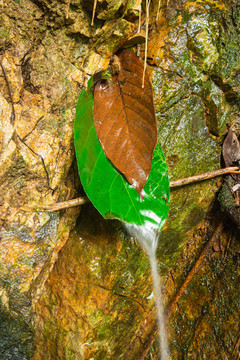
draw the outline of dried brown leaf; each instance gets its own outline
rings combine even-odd
[[[236,135],[233,131],[232,128],[230,128],[227,136],[224,141],[222,151],[223,157],[226,167],[235,165],[240,163],[240,144],[238,139]]]
[[[151,168],[152,158],[153,152],[157,142],[157,128],[153,100],[153,95],[152,86],[148,75],[146,72],[145,85],[142,89],[142,85],[143,65],[137,56],[130,50],[124,48],[117,56],[115,55],[110,62],[110,66],[112,75],[112,81],[99,82],[95,85],[94,94],[93,117],[97,135],[106,156],[119,171],[124,174],[130,184],[132,184],[140,194],[148,178]]]

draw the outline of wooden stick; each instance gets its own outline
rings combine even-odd
[[[66,15],[66,19],[70,18],[69,17],[70,3],[71,0],[68,0],[67,9]]]
[[[184,178],[173,181],[170,182],[170,188],[173,188],[182,186],[196,182],[200,182],[201,181],[219,176],[221,176],[228,173],[239,173],[240,175],[240,172],[236,172],[236,170],[239,170],[239,167],[229,167],[227,168],[210,171],[206,173],[201,174],[186,178]],[[74,199],[49,205],[43,208],[43,210],[50,212],[59,210],[75,206],[77,206],[85,204],[88,200],[87,198],[78,198]]]
[[[157,13],[156,22],[158,21],[160,11],[161,5],[161,0],[159,0],[158,5]]]
[[[63,209],[76,206],[82,205],[89,201],[86,197],[81,197],[83,198],[78,198],[66,201],[53,204],[47,206],[43,208],[45,210],[49,212],[57,211]]]
[[[146,28],[145,45],[144,63],[144,66],[142,80],[142,88],[144,88],[145,75],[147,66],[147,57],[148,39],[149,21],[149,9],[151,0],[146,0]]]
[[[142,32],[141,31],[141,10],[142,12],[141,8],[141,4],[140,2],[139,9],[139,18],[138,29],[138,33]]]
[[[198,182],[216,177],[221,176],[228,173],[235,173],[240,174],[240,172],[235,172],[240,169],[239,167],[228,167],[226,168],[217,170],[213,170],[202,174],[196,175],[189,177],[176,180],[170,182],[170,188],[173,188],[182,186],[196,182]]]
[[[95,25],[94,24],[95,12],[96,12],[97,0],[94,0],[94,5],[92,15],[91,26]]]

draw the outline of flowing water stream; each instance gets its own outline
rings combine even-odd
[[[161,288],[161,282],[157,267],[156,251],[157,249],[159,233],[157,230],[150,225],[141,226],[128,224],[124,224],[125,227],[130,235],[136,238],[139,243],[146,251],[150,262],[152,274],[153,284],[157,314],[157,319],[159,332],[160,352],[160,356],[161,360],[169,360],[167,337],[164,320],[164,315],[163,302]]]

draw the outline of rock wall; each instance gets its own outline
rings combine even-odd
[[[8,359],[130,359],[157,358],[157,343],[150,347],[156,336],[155,315],[149,264],[145,255],[133,239],[129,239],[118,222],[102,220],[91,204],[50,214],[42,209],[48,204],[73,198],[83,194],[77,173],[73,142],[73,123],[77,98],[89,75],[100,69],[106,68],[110,57],[131,37],[138,25],[138,8],[140,1],[130,1],[127,8],[125,1],[99,0],[93,27],[91,23],[93,1],[12,0],[7,3],[0,0],[0,59],[2,65],[0,79],[0,220],[1,228],[0,249],[0,357]],[[164,150],[171,180],[215,169],[220,167],[221,144],[227,125],[234,121],[239,127],[239,56],[240,8],[237,1],[170,1],[164,1],[156,23],[158,1],[153,1],[150,13],[148,69],[152,76],[160,144]],[[220,185],[220,180],[211,180],[207,182],[173,190],[168,221],[162,232],[158,250],[159,267],[164,278],[165,303],[169,316],[169,338],[172,359],[194,359],[201,358],[228,359],[238,355],[237,304],[239,274],[237,264],[239,245],[235,228],[216,209],[206,219]],[[211,236],[222,219],[226,222],[215,238]],[[145,51],[142,44],[139,53]]]

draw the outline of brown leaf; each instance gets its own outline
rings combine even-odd
[[[123,49],[119,55],[113,57],[110,62],[110,67],[112,75],[112,81],[98,82],[95,87],[94,92],[93,118],[98,138],[106,156],[119,171],[124,174],[130,184],[134,186],[140,195],[150,173],[153,152],[157,142],[157,128],[153,100],[152,86],[148,74],[146,74],[145,87],[142,89],[142,83],[143,65],[136,55],[128,49]]]
[[[240,144],[236,135],[233,131],[232,128],[230,128],[227,136],[224,141],[222,151],[223,157],[226,167],[232,166],[235,164],[239,164],[240,162]]]

